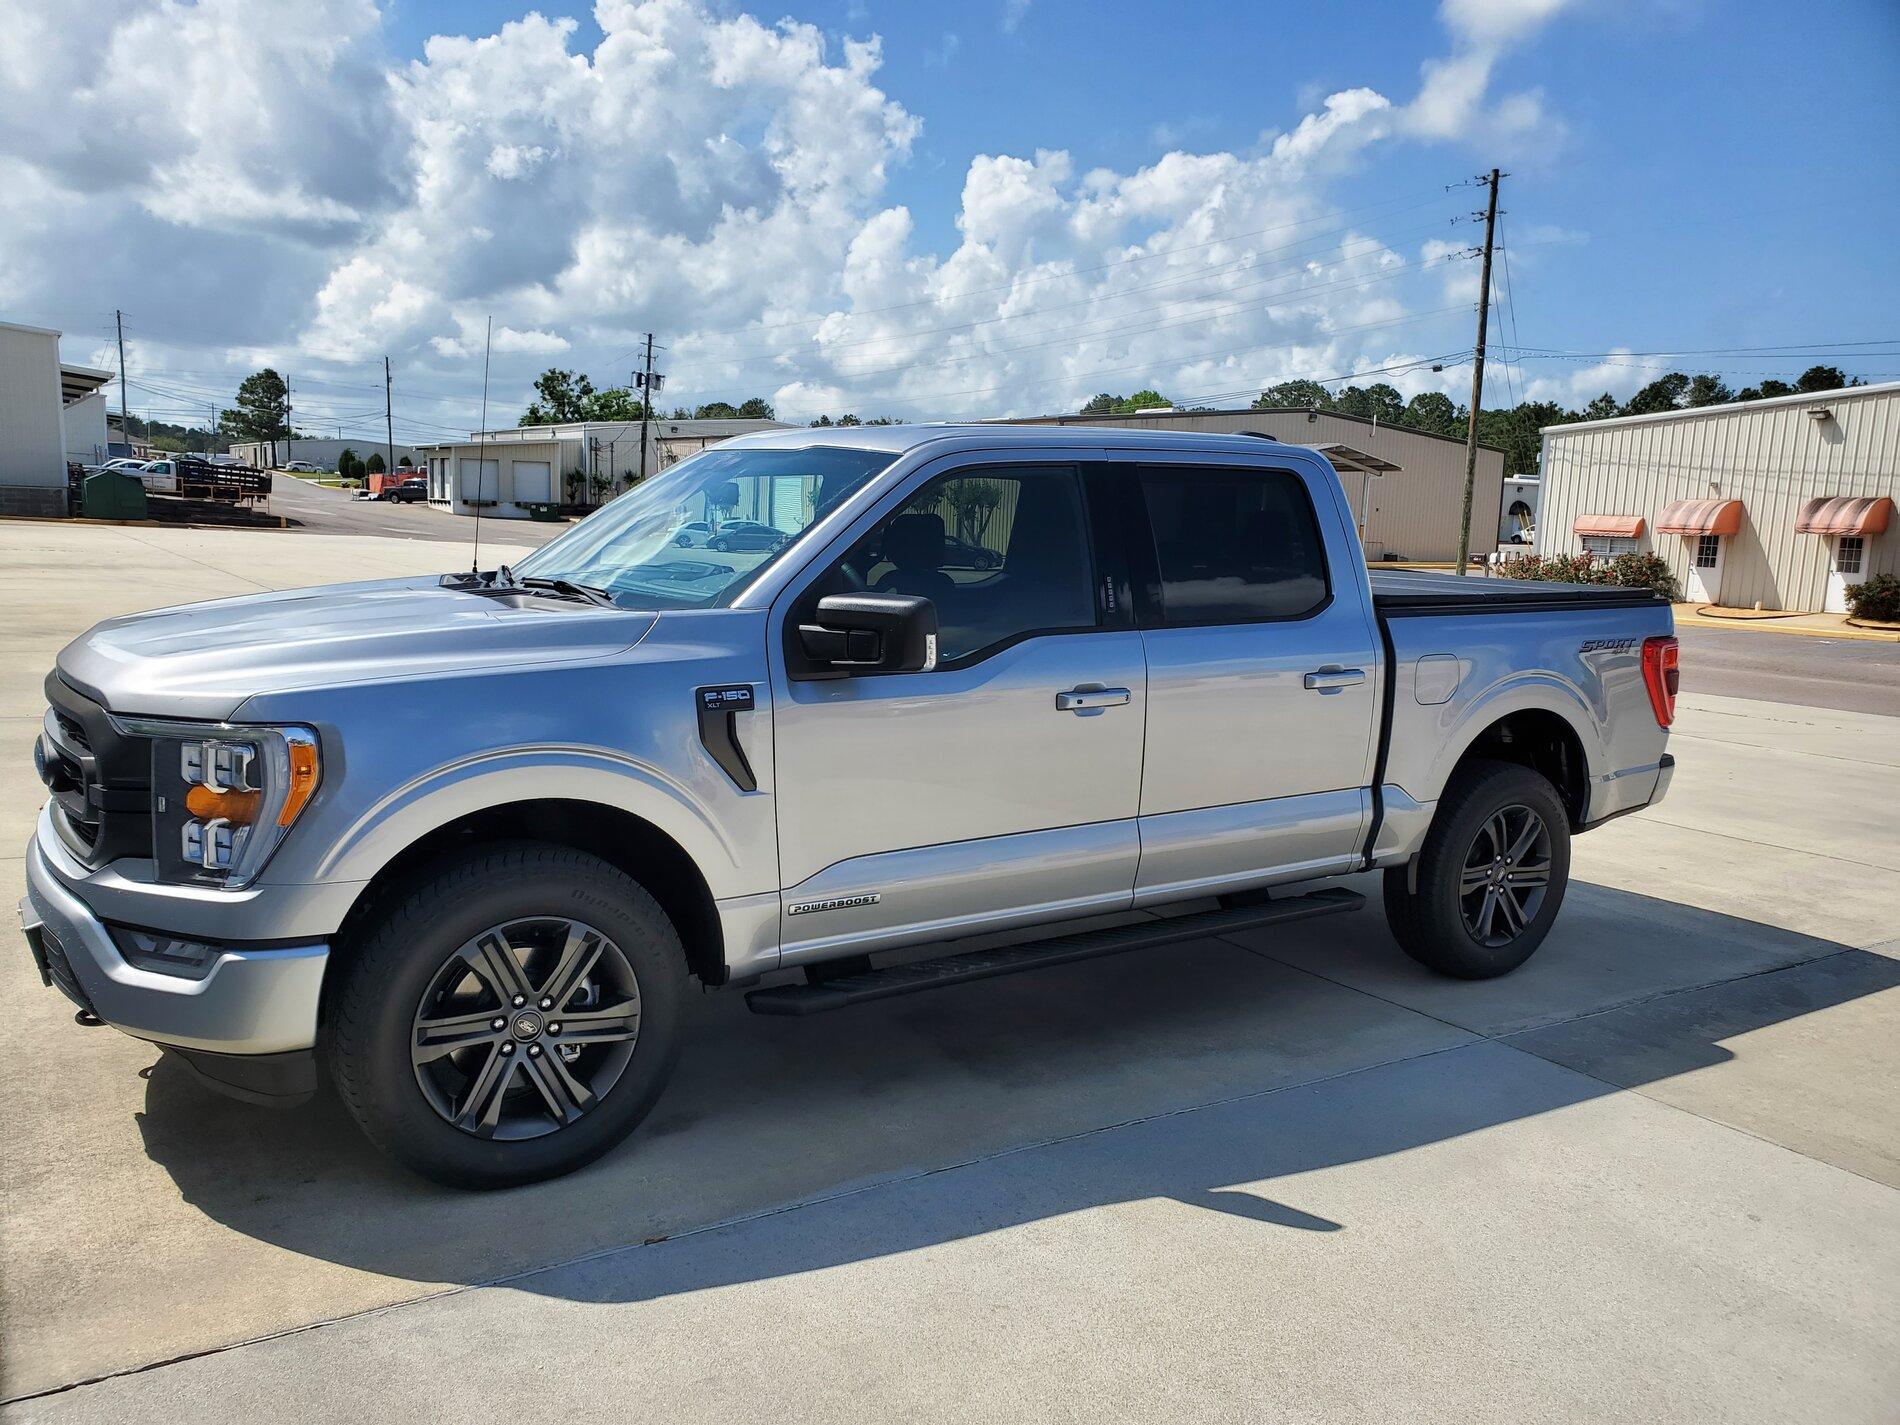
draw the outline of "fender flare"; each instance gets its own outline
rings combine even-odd
[[[1602,718],[1576,686],[1546,672],[1529,670],[1514,674],[1487,689],[1464,708],[1430,768],[1427,787],[1417,792],[1405,789],[1419,801],[1436,803],[1442,796],[1454,770],[1486,731],[1509,716],[1530,711],[1549,713],[1561,718],[1576,736],[1584,755],[1586,784],[1593,784],[1601,775],[1604,760]]]
[[[396,788],[365,810],[334,842],[314,871],[314,879],[368,882],[400,854],[431,833],[461,818],[510,803],[555,800],[589,803],[620,810],[648,822],[670,838],[693,860],[715,897],[743,894],[740,862],[734,847],[687,789],[652,766],[596,746],[542,744],[481,752],[437,766]]]

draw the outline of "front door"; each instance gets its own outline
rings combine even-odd
[[[1723,550],[1721,536],[1710,534],[1692,536],[1687,591],[1689,601],[1712,604],[1719,603],[1720,577]]]
[[[1846,613],[1848,608],[1846,596],[1848,587],[1862,582],[1865,577],[1866,550],[1864,536],[1843,535],[1830,537],[1830,564],[1827,578],[1825,611]]]
[[[1038,464],[959,456],[950,468],[924,467],[884,503],[843,553],[820,561],[775,604],[777,626],[792,633],[823,594],[860,589],[928,596],[939,622],[938,665],[923,672],[798,681],[775,660],[774,742],[781,867],[783,956],[786,963],[1124,907],[1133,899],[1146,689],[1141,637],[1098,582],[1092,510],[1078,463]]]
[[[1111,451],[1131,513],[1129,551],[1149,676],[1137,905],[1354,869],[1369,815],[1378,714],[1375,637],[1365,602],[1363,568],[1329,568],[1326,547],[1358,549],[1332,472],[1278,459]]]

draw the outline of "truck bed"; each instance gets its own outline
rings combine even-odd
[[[1562,610],[1668,606],[1661,596],[1648,589],[1535,581],[1410,570],[1373,569],[1369,573],[1375,610],[1383,616],[1398,617],[1440,614],[1499,614]]]

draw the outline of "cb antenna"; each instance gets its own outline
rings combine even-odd
[[[479,543],[485,481],[485,438],[486,434],[490,354],[492,345],[492,313],[487,319],[484,353],[484,369],[480,425],[477,435],[477,458],[474,541],[471,564],[471,578],[479,578]]]

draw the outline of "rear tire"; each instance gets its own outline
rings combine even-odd
[[[1441,801],[1415,865],[1388,868],[1383,884],[1385,910],[1394,937],[1410,957],[1443,975],[1482,980],[1507,973],[1524,963],[1544,940],[1560,908],[1567,885],[1570,854],[1569,816],[1555,787],[1540,774],[1516,763],[1474,762],[1457,773]]]
[[[630,877],[598,858],[567,848],[524,842],[488,846],[441,860],[423,872],[413,893],[387,905],[358,938],[328,1007],[324,1031],[325,1058],[344,1105],[372,1142],[420,1174],[455,1188],[499,1188],[569,1173],[611,1149],[633,1130],[658,1099],[676,1060],[688,973],[680,936],[657,902]]]

